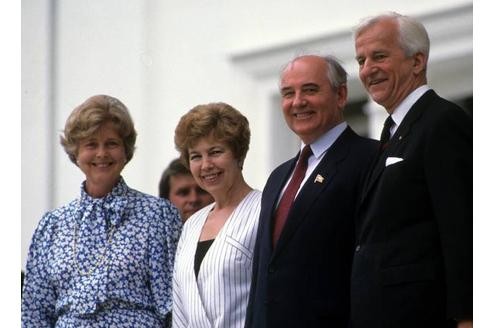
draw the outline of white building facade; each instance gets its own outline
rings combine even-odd
[[[425,24],[432,40],[428,72],[428,83],[442,96],[457,102],[471,111],[473,87],[472,1],[449,0],[383,1],[366,2],[355,0],[340,2],[321,0],[302,1],[260,0],[245,1],[227,0],[194,1],[142,0],[22,0],[22,166],[22,213],[22,263],[24,267],[31,236],[39,220],[44,213],[77,197],[84,175],[68,159],[59,143],[59,137],[67,117],[73,108],[93,94],[109,94],[122,100],[129,108],[138,132],[137,149],[134,158],[122,172],[129,186],[157,196],[160,175],[169,162],[178,155],[173,143],[174,129],[181,116],[197,104],[221,101],[231,104],[249,118],[251,129],[251,143],[244,167],[245,178],[251,186],[261,190],[271,170],[297,152],[298,140],[286,126],[279,107],[278,78],[280,68],[295,55],[305,53],[331,54],[340,58],[349,74],[349,121],[352,127],[361,134],[377,138],[386,112],[368,99],[359,81],[352,37],[352,27],[363,17],[386,11],[394,11],[416,17]]]

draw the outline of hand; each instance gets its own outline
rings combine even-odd
[[[457,323],[457,328],[472,328],[473,326],[473,321],[471,320],[462,320]]]

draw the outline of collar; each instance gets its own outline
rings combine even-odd
[[[84,212],[91,209],[95,206],[105,209],[106,213],[108,214],[108,218],[111,224],[115,226],[122,220],[124,210],[127,203],[126,195],[129,190],[129,188],[122,177],[120,177],[119,181],[107,195],[101,198],[92,198],[85,190],[85,181],[81,185],[81,194],[79,202],[79,209]]]
[[[427,92],[431,88],[427,85],[422,85],[409,94],[399,105],[394,111],[391,116],[395,124],[393,128],[394,132],[397,126],[399,126],[406,115],[411,108],[423,94]]]
[[[337,125],[329,130],[314,142],[310,146],[314,157],[319,160],[332,145],[336,140],[343,132],[347,127],[347,122],[342,122]],[[305,145],[306,144],[302,143],[300,148],[301,152]]]

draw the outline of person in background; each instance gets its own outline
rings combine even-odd
[[[242,173],[244,161],[249,147],[250,135],[248,120],[237,110],[225,103],[213,103],[194,107],[180,119],[175,131],[175,143],[183,161],[189,168],[198,185],[213,196],[214,202],[195,213],[186,221],[177,250],[173,279],[173,327],[219,327],[240,328],[244,327],[247,302],[251,280],[253,252],[258,224],[260,207],[261,191],[253,190],[246,182]]]
[[[388,114],[381,138],[381,149],[370,173],[359,208],[357,227],[357,242],[353,264],[351,284],[351,314],[353,328],[393,327],[472,327],[473,250],[472,121],[468,114],[456,105],[438,96],[427,84],[427,66],[429,54],[429,38],[425,27],[415,19],[395,13],[388,13],[364,19],[357,27],[354,35],[356,56],[361,81],[372,99],[384,107]]]
[[[59,139],[69,158],[84,174],[86,178],[80,188],[80,197],[63,206],[48,212],[42,217],[32,239],[28,256],[22,301],[22,327],[130,327],[157,328],[165,326],[172,306],[172,275],[175,251],[182,225],[178,211],[166,200],[143,193],[128,187],[120,173],[134,155],[136,135],[133,122],[125,105],[116,98],[105,95],[95,95],[74,109],[67,120],[63,134]]]
[[[334,57],[306,55],[295,58],[286,65],[281,74],[280,89],[283,115],[288,126],[301,140],[300,151],[295,157],[282,164],[271,173],[263,191],[259,228],[254,256],[253,273],[246,325],[250,328],[281,327],[322,327],[347,328],[349,316],[349,284],[354,242],[354,218],[364,178],[378,145],[377,141],[358,136],[344,121],[343,112],[347,99],[347,73]]]
[[[197,185],[188,168],[177,158],[172,161],[162,174],[159,184],[159,197],[169,200],[172,204],[176,206],[180,213],[183,222],[185,222],[194,212],[213,202],[213,197],[207,192]]]

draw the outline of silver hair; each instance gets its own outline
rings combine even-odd
[[[410,57],[419,52],[426,56],[426,61],[428,60],[430,44],[429,36],[423,24],[417,20],[409,16],[402,15],[395,12],[388,12],[379,15],[367,17],[360,21],[360,22],[354,29],[354,34],[353,32],[354,41],[364,31],[375,24],[383,20],[391,19],[396,21],[398,25],[399,39],[398,41],[406,56]]]
[[[322,58],[326,62],[327,66],[327,70],[326,74],[331,85],[334,90],[336,90],[341,86],[347,84],[347,78],[348,74],[341,64],[339,60],[335,57],[331,55],[323,55],[325,56],[310,54],[302,54],[304,55],[299,55],[295,57],[282,67],[280,75],[280,81],[283,74],[286,69],[292,64],[298,60],[305,57],[312,56]]]

